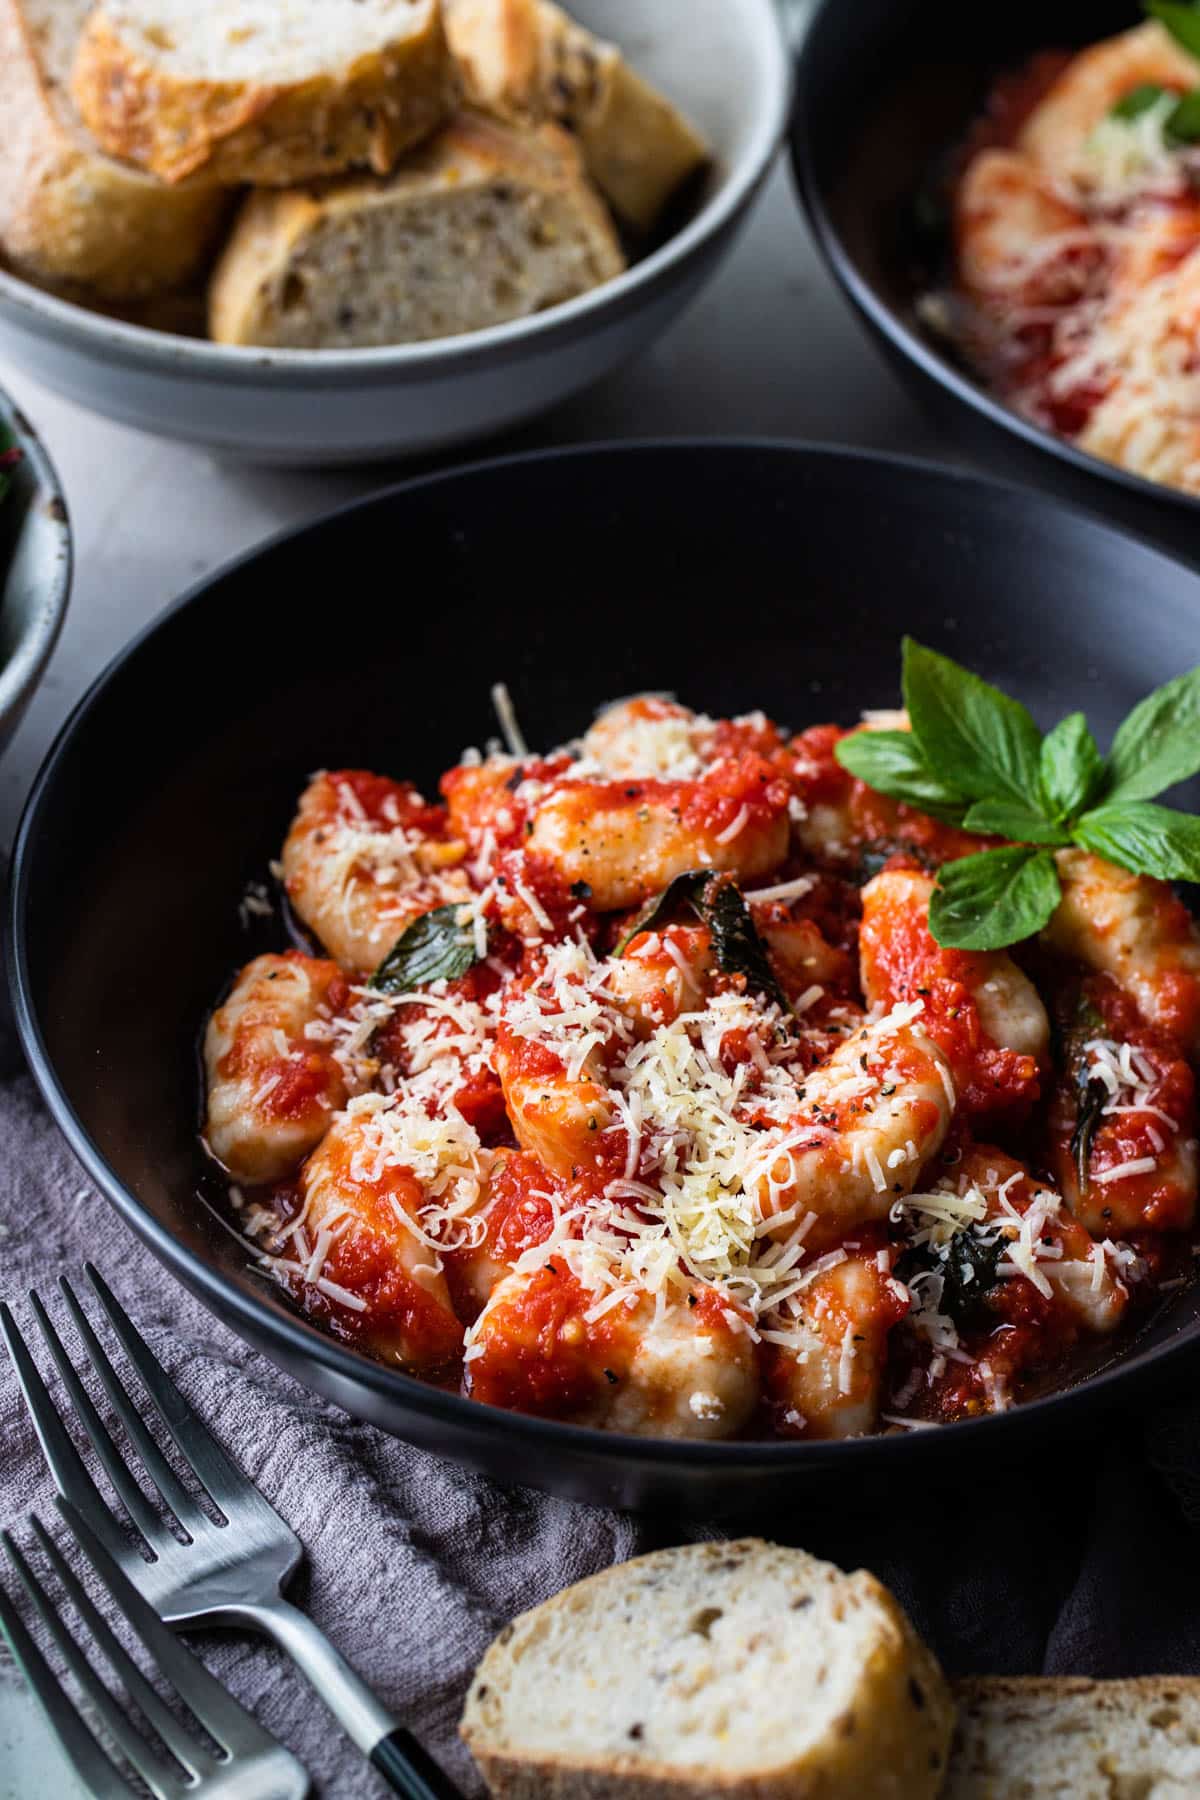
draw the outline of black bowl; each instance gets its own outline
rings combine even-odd
[[[1200,1295],[1185,1290],[1091,1381],[1001,1416],[939,1430],[841,1443],[672,1444],[613,1436],[507,1414],[423,1385],[341,1346],[301,1318],[197,1200],[197,1025],[232,968],[249,953],[236,916],[242,890],[276,852],[304,777],[314,766],[371,765],[426,782],[491,730],[489,685],[506,679],[530,742],[548,744],[578,733],[601,701],[642,687],[671,689],[712,712],[762,707],[794,727],[897,701],[898,639],[905,629],[958,655],[1025,697],[1046,722],[1083,706],[1103,738],[1138,696],[1200,658],[1200,580],[1157,552],[1037,495],[927,465],[804,446],[677,442],[521,457],[407,483],[272,543],[201,584],[125,650],[91,688],[52,749],[26,809],[15,854],[10,950],[24,1047],[54,1115],[92,1178],[149,1245],[228,1324],[322,1394],[397,1434],[492,1473],[592,1500],[712,1512],[794,1502],[831,1484],[845,1494],[1024,1450],[1140,1384],[1168,1379],[1165,1365],[1200,1343]]]
[[[791,133],[793,169],[817,241],[835,276],[892,364],[938,421],[994,466],[1044,482],[1051,474],[1055,491],[1091,504],[1191,556],[1200,556],[1200,500],[1110,465],[1023,418],[987,389],[919,320],[915,307],[929,272],[914,229],[915,201],[939,163],[981,109],[995,76],[1040,50],[1081,47],[1136,24],[1145,17],[1136,0],[1011,0],[993,8],[941,0],[822,0],[802,47]],[[1057,458],[1056,469],[1035,452]]]

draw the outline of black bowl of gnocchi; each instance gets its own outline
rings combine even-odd
[[[826,0],[807,40],[793,125],[793,159],[810,219],[833,272],[897,369],[934,413],[993,460],[1044,480],[1028,449],[1055,455],[1057,491],[1095,497],[1102,479],[1119,517],[1192,553],[1200,474],[1193,281],[1200,281],[1200,30],[1191,7],[1166,0],[1021,0],[986,13],[945,0],[863,0],[851,10]]]
[[[977,1449],[1002,1454],[1177,1374],[1198,1343],[1195,1060],[1200,1043],[1200,937],[1182,896],[1200,871],[1193,776],[1200,765],[1200,581],[1163,555],[1047,498],[935,467],[844,451],[721,442],[591,448],[480,465],[397,487],[253,553],[178,602],[101,676],[52,750],[29,803],[16,852],[10,932],[17,1008],[27,1054],[55,1117],[98,1186],[171,1269],[233,1328],[348,1411],[489,1472],[598,1501],[721,1509]]]

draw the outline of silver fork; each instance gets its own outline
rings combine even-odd
[[[252,1718],[165,1627],[69,1505],[59,1501],[60,1511],[109,1593],[114,1605],[217,1751],[187,1730],[124,1648],[37,1517],[30,1514],[28,1523],[76,1613],[167,1754],[152,1746],[97,1675],[74,1634],[8,1532],[0,1533],[6,1555],[31,1605],[119,1752],[159,1800],[304,1800],[310,1781],[302,1765]],[[77,1774],[97,1800],[130,1800],[137,1792],[91,1731],[42,1654],[9,1598],[0,1586],[0,1628]]]
[[[77,1453],[8,1306],[0,1302],[0,1326],[50,1470],[61,1493],[162,1620],[175,1625],[204,1622],[246,1626],[270,1636],[291,1657],[353,1740],[395,1792],[411,1800],[461,1800],[460,1793],[409,1731],[402,1727],[310,1619],[283,1597],[282,1589],[303,1558],[301,1542],[192,1411],[93,1265],[84,1270],[97,1299],[168,1432],[193,1474],[223,1518],[216,1525],[176,1476],[134,1405],[65,1276],[58,1283],[92,1366],[162,1501],[177,1521],[187,1542],[181,1543],[151,1504],[104,1425],[37,1293],[29,1294],[40,1331],[101,1465],[152,1558],[148,1561],[132,1546]]]

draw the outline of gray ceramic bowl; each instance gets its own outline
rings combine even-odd
[[[791,63],[774,0],[572,0],[571,11],[597,34],[618,42],[633,61],[695,120],[715,148],[715,169],[692,215],[672,236],[613,282],[545,313],[467,336],[413,345],[354,351],[271,351],[225,347],[117,322],[43,293],[10,275],[0,273],[0,339],[8,355],[46,385],[123,422],[243,457],[288,464],[350,462],[432,450],[481,437],[541,411],[607,373],[658,336],[713,272],[769,169],[787,118]]]
[[[4,499],[0,501],[0,751],[5,747],[18,726],[52,652],[66,612],[71,577],[72,557],[68,518],[55,470],[28,421],[0,390],[0,428],[15,440],[23,453]]]

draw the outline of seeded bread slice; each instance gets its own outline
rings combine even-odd
[[[209,330],[216,342],[284,347],[353,348],[457,335],[541,311],[618,275],[625,263],[609,217],[585,178],[574,143],[554,126],[522,131],[465,112],[385,179],[360,177],[305,191],[253,194],[246,202],[211,280]]]
[[[92,0],[0,0],[0,248],[15,271],[43,285],[81,290],[81,296],[116,302],[158,294],[188,281],[207,259],[227,208],[227,196],[212,187],[191,185],[174,189],[102,155],[76,115],[67,87],[78,38]]]
[[[550,0],[444,0],[448,40],[462,70],[470,102],[507,119],[554,120],[572,130],[579,139],[589,174],[624,221],[638,231],[649,231],[679,186],[709,160],[707,144],[681,113],[630,67],[617,47],[597,39]]]
[[[954,1683],[959,1716],[943,1800],[1147,1800],[1193,1800],[1200,1791],[1200,1680],[1154,1677],[1134,1680],[977,1678]]]
[[[497,1800],[847,1800],[933,1800],[942,1783],[953,1723],[953,1705],[939,1668],[888,1591],[863,1570],[849,1576],[801,1551],[747,1540],[686,1546],[642,1557],[584,1581],[515,1620],[487,1651],[469,1693],[460,1731]]]
[[[173,183],[202,170],[210,182],[280,186],[367,166],[386,174],[401,151],[430,133],[444,120],[455,98],[454,69],[446,47],[438,0],[315,0],[305,6],[278,0],[100,0],[83,28],[73,69],[72,92],[83,119],[104,149]]]

